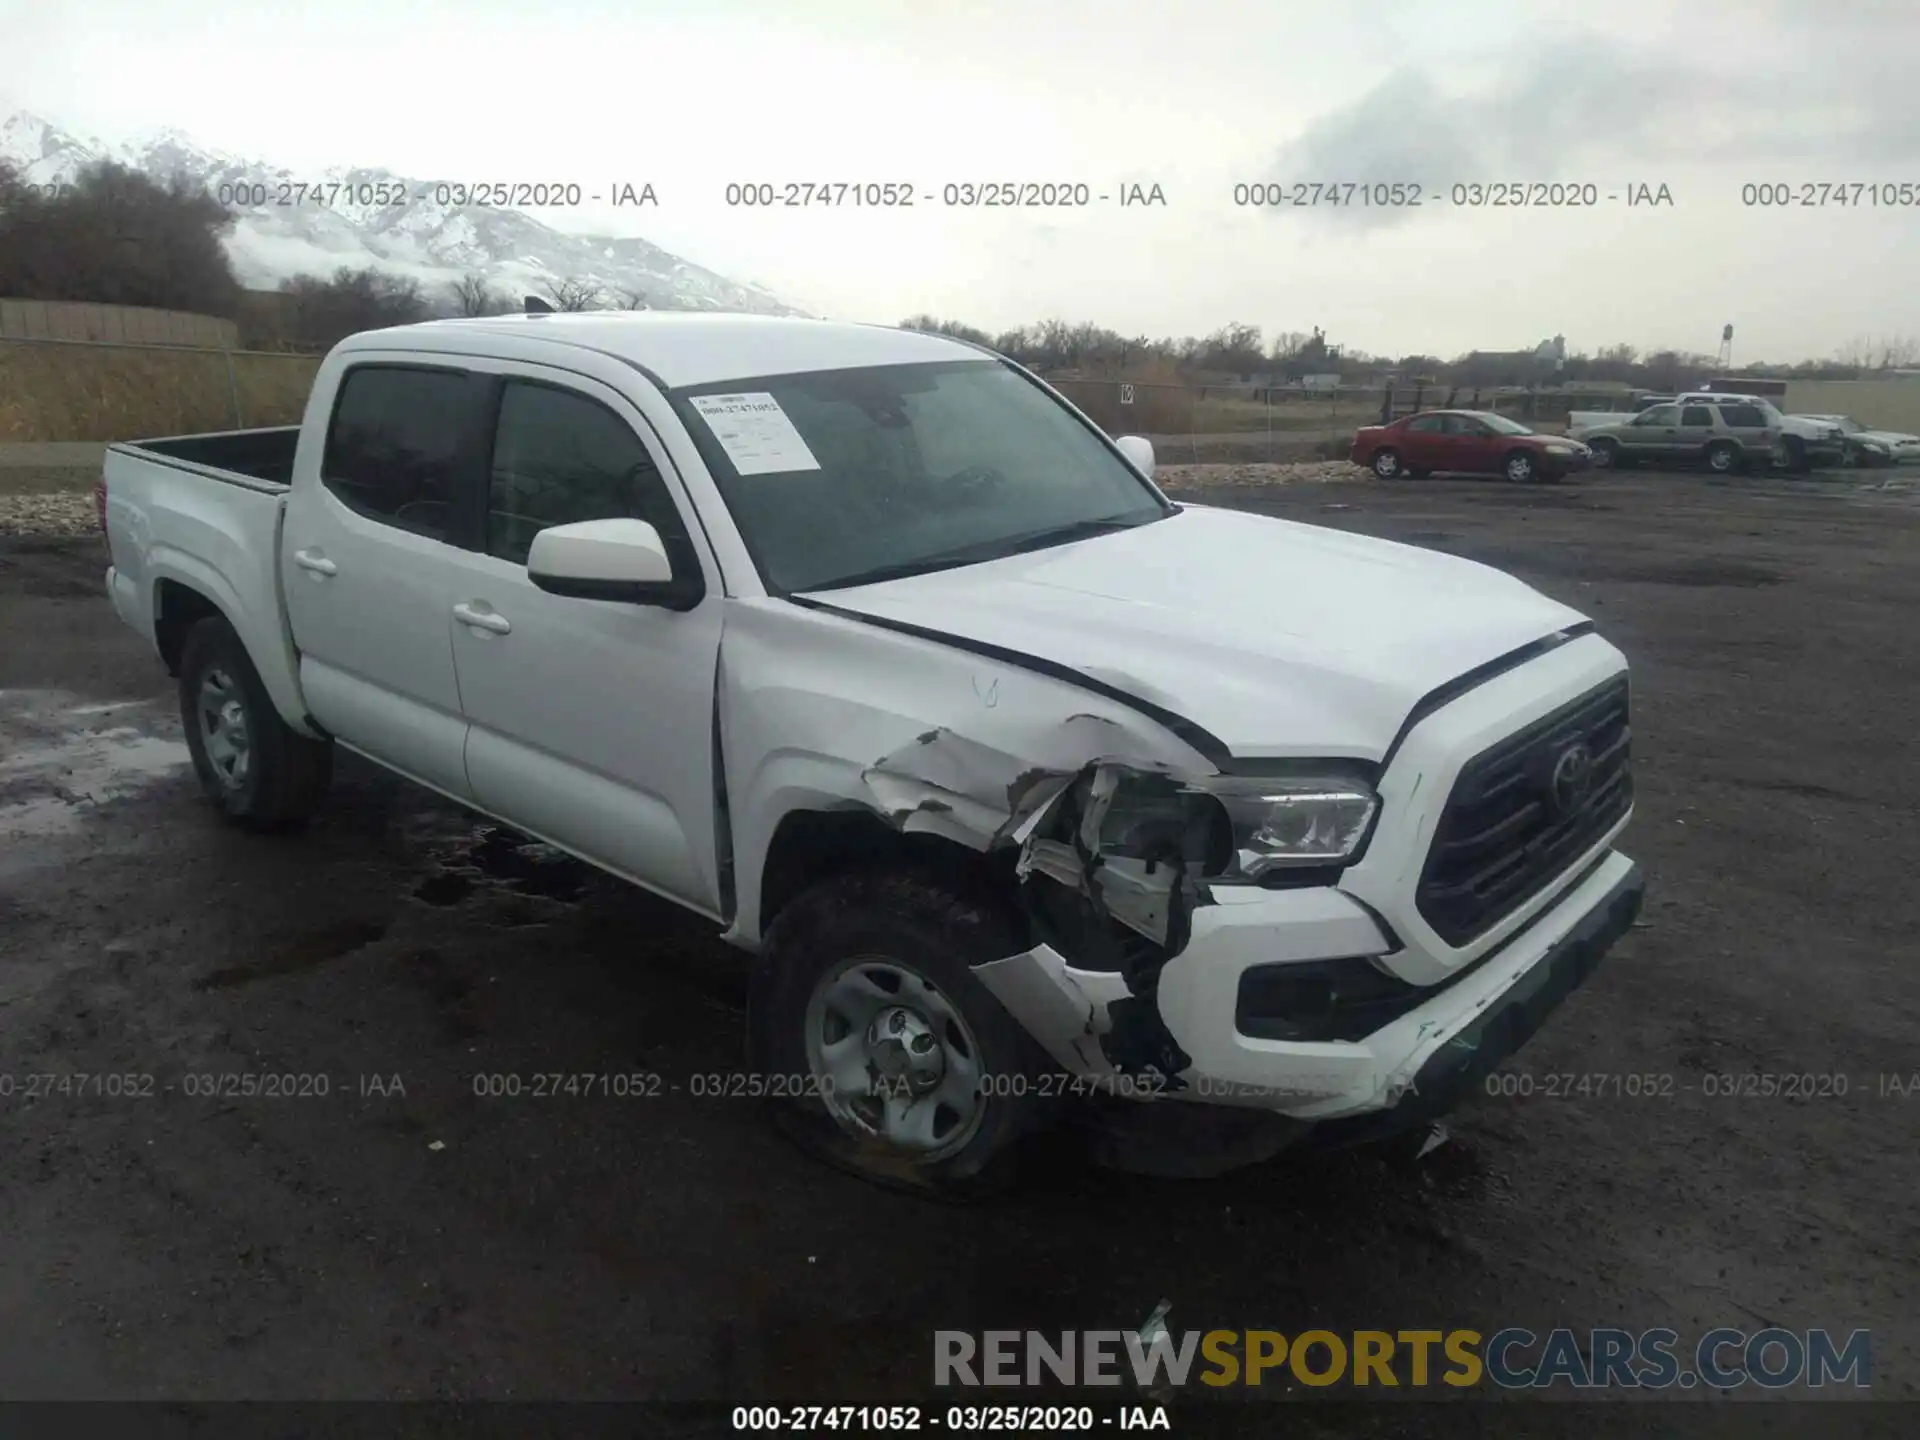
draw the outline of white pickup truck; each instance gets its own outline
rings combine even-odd
[[[1109,438],[1036,376],[967,343],[890,328],[738,315],[588,314],[440,321],[352,336],[322,362],[300,427],[114,445],[102,481],[111,602],[176,675],[191,754],[208,795],[237,823],[283,828],[319,807],[341,747],[703,915],[754,960],[746,1061],[788,1129],[825,1157],[887,1183],[960,1193],[1001,1179],[1018,1137],[1074,1114],[1116,1158],[1178,1174],[1214,1171],[1299,1141],[1379,1138],[1445,1111],[1524,1041],[1634,920],[1643,880],[1614,842],[1632,813],[1626,662],[1584,617],[1497,570],[1422,549],[1166,498],[1145,441]]]

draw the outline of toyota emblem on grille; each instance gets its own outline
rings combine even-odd
[[[1549,796],[1556,811],[1563,815],[1570,814],[1579,809],[1588,798],[1593,782],[1593,756],[1585,744],[1577,743],[1568,747],[1556,758],[1549,785]]]

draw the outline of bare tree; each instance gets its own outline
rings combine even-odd
[[[456,313],[464,317],[481,317],[503,313],[510,308],[509,302],[499,292],[495,291],[485,275],[476,271],[464,275],[452,286]]]
[[[632,289],[621,289],[620,294],[620,304],[618,308],[629,311],[645,311],[653,308],[644,292]]]
[[[545,288],[556,309],[563,312],[581,312],[601,308],[603,299],[602,287],[592,282],[571,277],[545,282]]]
[[[11,170],[0,174],[0,294],[29,299],[83,301],[233,315],[241,289],[221,243],[235,216],[205,189],[180,176],[165,182],[111,162],[97,162],[81,172],[72,185],[53,194],[22,184]]]
[[[1911,337],[1888,337],[1878,343],[1878,369],[1904,368],[1913,366],[1920,357],[1920,345]]]
[[[303,273],[281,283],[280,290],[291,313],[292,339],[306,348],[326,348],[355,332],[416,323],[430,313],[416,281],[368,269],[340,267],[330,279]]]

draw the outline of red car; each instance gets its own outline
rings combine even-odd
[[[1356,434],[1350,458],[1383,479],[1422,478],[1436,472],[1501,475],[1514,482],[1558,479],[1591,466],[1592,452],[1581,443],[1559,436],[1538,434],[1520,423],[1491,412],[1441,410],[1421,412],[1386,425],[1362,427]]]

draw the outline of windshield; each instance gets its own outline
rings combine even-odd
[[[1478,417],[1498,434],[1511,435],[1528,435],[1534,433],[1531,428],[1498,414],[1487,412],[1475,412]]]
[[[1165,518],[1175,510],[1095,432],[1035,384],[995,360],[858,368],[733,381],[673,392],[672,400],[705,458],[766,585],[777,593],[833,588],[967,564]]]

